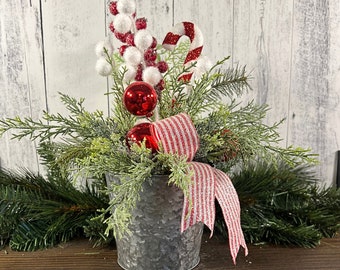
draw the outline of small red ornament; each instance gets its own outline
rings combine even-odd
[[[145,61],[150,62],[154,62],[157,58],[157,54],[156,50],[155,50],[151,48],[150,48],[146,50],[144,54],[144,57]]]
[[[143,71],[143,67],[140,63],[140,65],[138,65],[135,78],[136,81],[140,81],[144,80],[142,78]]]
[[[156,86],[155,85],[155,90],[159,92],[158,93],[163,90],[165,89],[165,82],[162,78]]]
[[[148,67],[152,66],[156,67],[157,66],[156,62],[152,61],[145,61],[145,65]]]
[[[147,22],[146,18],[138,18],[138,20],[137,18],[135,22],[136,28],[137,30],[146,29],[147,27]]]
[[[126,38],[126,43],[131,46],[135,46],[134,39],[134,34],[130,33],[129,33]]]
[[[119,40],[124,43],[126,42],[126,39],[129,34],[130,33],[121,33],[115,30],[114,33],[115,37]]]
[[[109,27],[110,30],[113,34],[115,32],[115,28],[113,22],[110,22]]]
[[[158,146],[157,141],[154,135],[154,130],[153,132],[154,126],[150,123],[142,123],[135,126],[127,133],[126,138],[126,143],[129,148],[130,148],[133,143],[137,143],[140,146],[143,141],[145,141],[145,146],[150,149],[151,149],[153,153],[157,151],[158,150]]]
[[[113,15],[117,15],[119,12],[117,8],[117,2],[115,1],[111,2],[110,1],[109,7],[110,13]]]
[[[123,96],[123,101],[126,108],[131,114],[138,116],[144,116],[152,112],[156,106],[157,102],[157,94],[155,90],[151,85],[147,83],[142,81],[137,81],[139,82],[134,82],[129,85],[126,89]]]
[[[165,61],[161,61],[159,62],[158,62],[157,66],[159,71],[162,73],[165,73],[168,69],[168,65]]]

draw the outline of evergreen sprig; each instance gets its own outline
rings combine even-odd
[[[77,100],[59,92],[62,102],[68,110],[69,114],[70,115],[64,116],[59,113],[53,114],[44,111],[43,114],[42,120],[35,120],[29,117],[20,118],[19,116],[12,118],[0,119],[0,135],[10,130],[13,131],[12,136],[15,139],[21,139],[24,137],[28,137],[32,140],[48,141],[57,137],[63,137],[67,139],[80,137],[87,138],[102,136],[109,137],[116,128],[116,124],[114,123],[113,119],[104,117],[103,112],[97,111],[91,113],[85,110],[83,106],[84,99]]]
[[[234,185],[238,193],[241,205],[241,218],[243,231],[247,242],[252,243],[268,243],[292,246],[311,247],[318,245],[321,237],[333,237],[340,227],[340,191],[333,188],[320,188],[318,185],[318,180],[314,174],[311,166],[306,164],[297,166],[293,168],[289,165],[282,161],[275,164],[260,160],[255,162],[251,162],[240,168],[237,173],[232,175]],[[226,237],[224,220],[220,211],[217,215],[216,228],[220,232]]]
[[[195,157],[197,161],[213,164],[218,167],[227,170],[233,166],[240,163],[259,158],[266,160],[267,162],[275,164],[275,160],[281,159],[293,167],[302,163],[313,164],[317,163],[316,155],[311,153],[308,149],[305,149],[291,146],[287,148],[279,146],[281,139],[280,134],[276,131],[283,120],[270,125],[265,124],[264,120],[269,107],[266,105],[257,105],[252,101],[242,107],[233,100],[230,104],[224,105],[220,105],[220,108],[210,113],[205,117],[195,122],[196,127],[200,137],[200,147]]]
[[[249,83],[251,77],[246,70],[246,66],[241,67],[235,66],[237,67],[224,69],[218,71],[218,74],[212,83],[211,87],[216,93],[215,97],[218,98],[222,96],[228,97],[231,100],[242,95],[246,93],[252,89]],[[222,61],[218,61],[215,66],[219,66],[229,59],[229,56]]]
[[[114,68],[112,72],[113,84],[112,82],[111,91],[107,94],[113,96],[112,102],[113,106],[112,113],[113,113],[112,118],[117,124],[117,129],[116,133],[122,134],[126,134],[130,129],[133,125],[137,118],[127,111],[124,106],[123,99],[124,91],[126,86],[124,82],[124,76],[127,71],[128,70],[124,67],[121,69]],[[114,54],[115,59],[121,62],[121,58],[118,54]]]
[[[114,107],[109,117],[105,117],[102,111],[88,112],[83,105],[84,99],[79,100],[60,93],[61,101],[69,112],[66,116],[44,112],[41,120],[17,117],[0,120],[0,134],[13,130],[13,138],[20,139],[26,136],[39,142],[39,153],[48,169],[48,179],[26,172],[22,175],[4,173],[0,180],[1,199],[0,208],[5,218],[0,219],[3,239],[11,239],[13,248],[31,249],[51,245],[75,236],[87,223],[86,234],[98,242],[109,240],[112,228],[116,235],[126,232],[134,208],[139,198],[142,186],[154,174],[169,174],[169,183],[178,186],[187,195],[191,177],[186,160],[174,154],[154,153],[141,142],[130,147],[126,146],[126,133],[136,124],[136,118],[125,109],[122,100],[126,84],[124,77],[127,69],[122,66],[114,66],[112,62],[123,63],[122,57],[117,53],[110,57],[106,51],[108,63],[112,65],[112,91],[108,93]],[[268,105],[257,105],[253,101],[243,106],[235,100],[251,89],[249,83],[250,76],[246,72],[245,67],[225,68],[226,58],[218,62],[200,78],[191,83],[178,79],[196,65],[184,66],[183,62],[190,46],[189,42],[182,42],[172,52],[158,48],[159,56],[168,63],[169,69],[164,75],[166,88],[158,93],[159,99],[156,116],[150,116],[148,120],[154,120],[159,115],[161,119],[184,112],[190,115],[199,135],[200,147],[195,157],[196,161],[208,163],[229,173],[235,171],[238,167],[260,158],[272,166],[273,171],[256,169],[258,175],[252,175],[245,166],[244,172],[235,183],[243,207],[248,210],[243,215],[246,238],[252,242],[273,240],[279,243],[288,243],[293,236],[295,244],[310,246],[320,237],[320,232],[330,236],[338,226],[329,224],[339,219],[336,214],[334,220],[322,198],[305,205],[305,201],[312,201],[309,193],[317,194],[321,192],[309,188],[302,179],[300,173],[294,169],[298,164],[314,164],[315,158],[308,149],[289,147],[284,149],[278,145],[280,139],[277,129],[282,120],[268,126],[264,121],[268,109]],[[82,191],[76,190],[70,182],[80,177],[92,178],[91,188],[87,187]],[[105,176],[118,175],[120,180],[106,187]],[[275,163],[277,159],[283,160],[289,169]],[[95,237],[96,231],[101,236],[105,227],[107,237]],[[330,197],[337,198],[337,194],[325,192]],[[304,242],[303,238],[308,236],[309,242]],[[336,199],[332,207],[338,207]],[[311,209],[318,203],[319,209]],[[113,194],[108,202],[108,193]],[[96,210],[101,210],[101,215],[97,214]],[[19,214],[10,216],[11,212]]]
[[[209,71],[203,74],[201,78],[196,80],[193,84],[177,79],[196,65],[194,63],[188,67],[184,67],[178,63],[183,63],[184,57],[190,46],[189,42],[183,42],[172,51],[166,51],[162,52],[165,58],[171,65],[164,77],[167,90],[160,93],[161,97],[159,106],[160,108],[161,117],[165,118],[182,112],[186,112],[194,119],[200,118],[201,114],[207,111],[216,110],[221,103],[223,97],[227,97],[231,98],[245,93],[251,89],[249,83],[250,77],[246,72],[245,67],[227,68],[222,67],[229,58],[227,57],[213,65]]]
[[[15,173],[0,169],[0,226],[1,232],[0,236],[2,244],[9,244],[13,250],[33,250],[50,247],[64,241],[68,241],[75,236],[82,234],[83,227],[87,225],[87,221],[89,217],[98,215],[97,209],[101,207],[105,207],[107,202],[103,196],[99,197],[97,193],[89,187],[85,188],[81,191],[75,189],[67,179],[53,179],[45,180],[42,176],[36,175],[28,171],[24,171]]]

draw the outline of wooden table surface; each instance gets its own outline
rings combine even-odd
[[[204,234],[200,254],[201,261],[199,265],[195,270],[212,269],[220,270],[231,269],[273,270],[280,269],[295,270],[312,269],[340,269],[340,236],[330,239],[324,239],[318,247],[313,249],[297,248],[290,248],[275,246],[257,246],[249,245],[249,255],[245,257],[242,250],[239,254],[236,266],[234,266],[231,260],[228,249],[228,244],[215,237],[210,239]],[[91,244],[85,239],[77,239],[47,250],[32,252],[20,252],[12,251],[8,248],[0,252],[0,269],[22,270],[35,269],[61,269],[76,270],[105,269],[116,270],[121,269],[116,262],[117,258],[116,250],[112,247],[100,248],[92,248]]]

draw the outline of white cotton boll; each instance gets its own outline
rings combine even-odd
[[[133,0],[119,0],[117,4],[117,9],[119,12],[120,13],[131,15],[136,12],[136,2]]]
[[[104,57],[101,57],[97,60],[95,68],[98,74],[102,76],[109,76],[111,74],[112,70],[112,66],[108,63]]]
[[[144,51],[152,45],[153,39],[152,35],[150,34],[148,30],[144,29],[143,29],[141,30],[140,30],[136,33],[134,38],[134,42],[137,48],[138,48],[142,51]]]
[[[121,66],[121,70],[122,72],[125,68],[124,78],[122,79],[126,82],[129,82],[133,80],[136,76],[137,70],[135,67],[131,66],[127,66],[123,65],[125,66]]]
[[[130,31],[132,27],[132,23],[131,19],[128,15],[122,14],[117,14],[114,19],[114,22],[113,22],[115,30],[121,33],[126,33]]]
[[[95,48],[95,52],[98,58],[99,57],[106,57],[106,54],[104,48],[106,49],[109,55],[112,55],[114,49],[113,46],[109,40],[104,40],[106,41],[100,41],[96,44]]]
[[[129,65],[136,66],[140,64],[141,63],[143,58],[142,54],[136,47],[132,46],[131,46],[127,48],[126,49],[123,56],[124,59],[128,66]]]
[[[96,44],[95,48],[95,52],[98,58],[99,57],[103,57],[105,56],[104,47],[104,41],[100,41]]]
[[[143,81],[148,83],[154,86],[158,84],[162,78],[162,76],[158,69],[159,68],[153,67],[147,67],[143,72],[142,79],[143,77]]]

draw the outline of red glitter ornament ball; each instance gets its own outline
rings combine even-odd
[[[145,142],[145,146],[150,149],[151,149],[153,153],[157,151],[158,150],[158,146],[157,141],[154,135],[152,123],[142,123],[135,126],[127,133],[126,138],[126,142],[128,147],[130,148],[133,143],[137,143],[139,146],[144,140]]]
[[[155,90],[151,85],[147,83],[142,81],[137,81],[139,82],[134,82],[129,85],[125,90],[123,97],[123,101],[126,108],[131,114],[138,116],[144,116],[152,112],[156,106],[157,102],[157,94]]]

